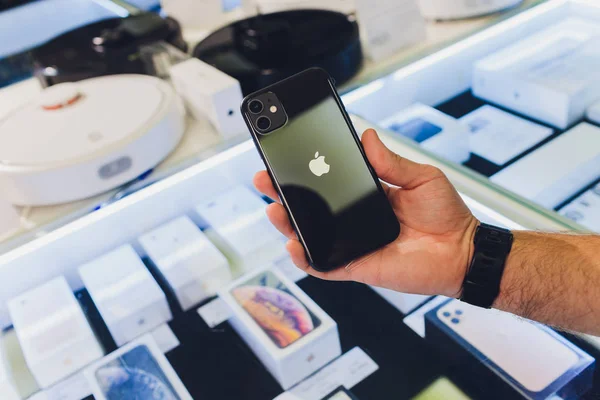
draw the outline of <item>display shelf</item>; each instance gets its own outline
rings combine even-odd
[[[475,63],[499,50],[568,18],[580,18],[600,24],[600,3],[583,0],[551,0],[497,24],[427,57],[399,69],[391,74],[376,80],[343,96],[343,100],[350,111],[376,124],[380,123],[414,103],[422,103],[435,108],[455,118],[460,118],[484,105],[489,105],[506,112],[523,122],[554,130],[552,134],[544,137],[505,160],[495,163],[475,153],[461,166],[441,159],[438,165],[446,172],[452,174],[458,169],[484,185],[491,191],[496,191],[499,196],[508,199],[497,203],[493,194],[478,193],[478,200],[503,214],[519,221],[518,213],[527,209],[554,221],[564,229],[586,231],[591,228],[589,223],[586,228],[572,220],[580,214],[569,211],[564,207],[594,187],[600,179],[600,170],[595,176],[590,162],[584,182],[578,183],[567,193],[550,194],[557,200],[538,199],[531,196],[526,198],[491,181],[504,182],[493,176],[544,147],[572,130],[575,125],[560,129],[525,115],[517,110],[500,106],[476,97],[471,90]],[[395,134],[395,140],[407,144],[406,139]],[[554,163],[546,159],[547,165],[538,165],[542,169]],[[568,157],[577,158],[571,148]],[[553,204],[546,208],[539,204]],[[564,210],[559,214],[554,210]],[[513,179],[524,179],[520,176]]]
[[[245,141],[146,187],[135,191],[120,200],[47,233],[0,256],[0,325],[10,329],[11,322],[6,309],[8,299],[60,275],[65,275],[107,351],[114,350],[116,346],[80,279],[77,270],[79,266],[106,253],[123,244],[132,244],[152,272],[152,264],[136,241],[139,236],[179,216],[186,215],[196,222],[194,207],[239,184],[251,188],[253,174],[264,167],[251,141]],[[351,389],[360,399],[385,399],[391,394],[399,398],[411,398],[442,375],[448,377],[472,398],[491,398],[483,385],[475,384],[461,373],[461,368],[450,364],[402,322],[404,315],[369,287],[362,284],[327,282],[308,277],[297,284],[338,323],[343,352],[359,346],[378,364],[379,370]],[[182,344],[166,355],[195,399],[241,398],[270,400],[283,391],[227,321],[211,329],[194,309],[183,313],[178,307],[172,294],[163,284],[174,318],[169,324]],[[515,229],[531,228],[535,226],[557,227],[555,222],[527,209],[519,210],[520,219],[514,220],[480,202],[481,197],[499,196],[496,192],[458,168],[449,170],[450,179],[456,184],[468,205],[480,220]],[[383,132],[383,140],[393,150],[417,161],[441,165],[444,161],[422,152],[414,145],[397,140]],[[353,122],[360,132],[370,125],[356,117]],[[516,202],[510,209],[514,211],[521,206]],[[507,200],[500,196],[498,202]]]
[[[216,153],[221,151],[246,139],[247,135],[242,135],[236,140],[222,142],[214,128],[206,121],[190,122],[190,128],[182,143],[168,159],[155,170],[150,179],[88,199],[49,207],[26,207],[17,209],[21,216],[21,226],[10,234],[0,237],[0,253],[45,234],[73,220],[90,213],[109,202],[118,201],[124,194],[153,182],[171,175],[175,172]],[[466,20],[447,22],[427,22],[427,40],[405,48],[386,59],[375,62],[366,60],[359,74],[340,90],[343,92],[363,85],[371,80],[454,42],[458,39],[510,17],[544,0],[525,0],[521,5],[506,12]],[[0,89],[0,116],[21,104],[40,90],[37,80],[31,79]],[[244,17],[244,13],[240,6],[224,14],[225,21],[215,21],[215,26]],[[136,13],[140,10],[122,0],[100,1],[108,6],[116,4],[121,7],[120,12]],[[205,31],[188,30],[183,32],[190,47],[209,32]]]

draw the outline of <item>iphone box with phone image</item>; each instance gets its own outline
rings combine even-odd
[[[171,320],[172,315],[165,295],[131,245],[124,245],[112,251],[83,265],[79,269],[79,273],[84,284],[117,345],[121,346],[134,339]]]
[[[336,322],[296,285],[275,269],[268,268],[259,270],[242,278],[220,292],[220,296],[231,310],[230,323],[267,369],[285,390],[296,384],[342,354]]]
[[[207,224],[216,235],[215,242],[241,271],[235,272],[244,272],[259,266],[264,266],[285,255],[285,243],[286,239],[269,221],[265,211],[267,204],[261,197],[247,187],[239,185],[197,206],[195,210],[202,222]],[[212,231],[208,229],[204,231],[208,234]]]
[[[47,388],[78,371],[90,363],[102,357],[104,353],[91,327],[65,278],[61,276],[20,295],[12,299],[8,303],[9,312],[21,348],[27,365],[36,381],[41,388]]]
[[[595,361],[591,356],[549,328],[541,325],[498,310],[488,310],[466,304],[457,300],[449,300],[428,312],[425,316],[426,340],[438,348],[470,376],[472,382],[485,382],[485,391],[493,390],[503,398],[545,399],[556,394],[563,399],[577,398],[591,388]]]
[[[216,294],[219,289],[229,283],[231,275],[227,259],[191,220],[185,215],[164,224],[140,237],[139,242],[162,276],[174,293],[181,308],[185,311],[189,310],[202,301]]]
[[[597,43],[600,39],[600,27],[596,22],[580,18],[568,18],[560,22],[490,55],[475,63],[472,88],[475,96],[482,98],[561,129],[565,129],[584,117],[587,108],[600,98],[600,70],[598,66],[600,59],[600,48]]]
[[[455,119],[448,115],[427,105],[417,103],[384,120],[379,124],[383,127],[415,141],[424,148],[449,160],[459,163],[466,162],[470,156],[469,139],[470,135],[469,130]]]

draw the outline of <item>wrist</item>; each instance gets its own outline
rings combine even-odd
[[[458,249],[456,254],[461,255],[455,259],[457,259],[454,276],[448,290],[444,295],[455,298],[461,298],[464,280],[473,259],[475,249],[474,242],[476,231],[481,222],[474,217],[472,217],[460,239]]]

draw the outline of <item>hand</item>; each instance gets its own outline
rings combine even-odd
[[[271,204],[267,207],[267,214],[273,225],[289,239],[286,247],[294,263],[309,274],[322,279],[346,281],[350,280],[403,292],[432,295],[437,294],[456,297],[460,295],[465,273],[472,256],[473,248],[473,238],[478,222],[447,178],[439,169],[429,165],[417,164],[390,151],[380,140],[375,131],[370,129],[363,134],[362,141],[367,157],[381,180],[388,183],[384,185],[389,200],[401,225],[401,233],[395,241],[375,252],[355,260],[344,267],[324,274],[311,268],[306,258],[304,250],[292,227],[284,207],[278,202]],[[255,174],[254,183],[257,189],[274,200],[280,201],[266,170]]]

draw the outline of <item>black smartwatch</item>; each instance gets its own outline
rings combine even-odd
[[[501,281],[505,267],[506,261],[511,250],[513,241],[513,234],[508,230],[481,223],[476,231],[474,239],[474,251],[473,258],[464,279],[462,290],[461,301],[483,308],[491,308],[499,294]]]

